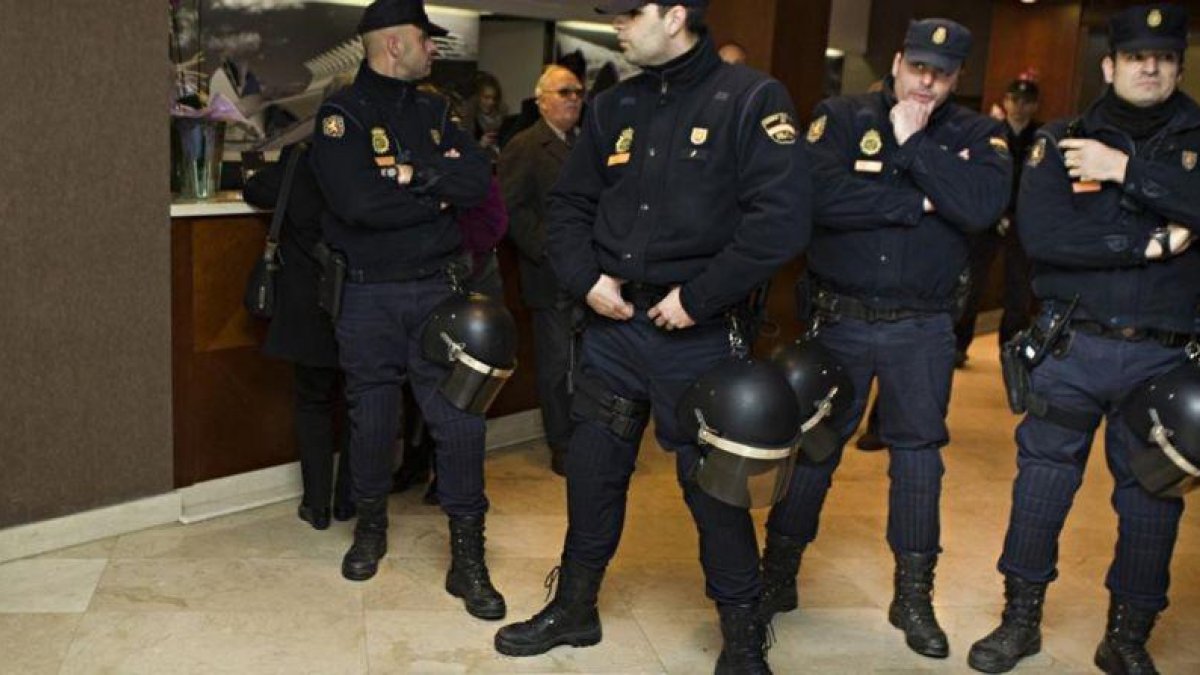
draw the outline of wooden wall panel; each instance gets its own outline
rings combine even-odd
[[[1000,101],[1009,83],[1024,70],[1035,66],[1039,72],[1041,96],[1039,117],[1046,121],[1074,114],[1080,71],[1079,56],[1084,34],[1081,24],[1082,9],[1079,3],[1026,5],[1014,2],[995,2],[993,8],[993,16],[984,89],[984,108]]]

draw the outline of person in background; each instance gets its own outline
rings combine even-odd
[[[564,475],[564,461],[571,434],[570,405],[567,382],[570,365],[570,341],[574,338],[573,315],[577,304],[561,287],[546,256],[546,200],[550,190],[558,179],[575,139],[583,101],[584,88],[573,72],[561,66],[548,66],[535,85],[535,97],[541,117],[535,125],[517,134],[501,153],[498,172],[511,222],[511,237],[518,249],[522,300],[532,310],[538,396],[547,443],[551,451],[551,467],[558,475]]]
[[[499,137],[501,127],[508,113],[508,108],[503,96],[502,89],[498,79],[492,74],[481,71],[476,76],[474,92],[463,107],[461,119],[462,127],[475,138],[494,160],[498,157],[500,148]]]
[[[747,59],[747,54],[745,48],[740,44],[732,40],[721,45],[718,49],[718,54],[721,59],[727,63],[734,64],[744,64]]]
[[[317,305],[317,280],[321,272],[313,250],[321,238],[321,217],[326,205],[309,164],[305,144],[295,144],[285,147],[278,162],[255,172],[247,181],[243,193],[246,202],[260,209],[276,209],[286,166],[293,153],[301,153],[294,170],[293,182],[280,235],[281,268],[276,276],[276,303],[262,350],[264,355],[293,363],[293,421],[302,474],[303,496],[297,510],[298,516],[319,531],[328,528],[332,517],[342,522],[355,516],[355,508],[350,489],[348,422],[343,422],[340,435],[336,430],[337,409],[344,398],[342,375],[338,367],[338,352],[331,320]],[[334,484],[333,454],[341,448],[331,510],[331,488]]]
[[[993,228],[972,236],[970,258],[971,262],[970,291],[962,314],[955,326],[956,344],[956,367],[962,367],[967,362],[967,353],[974,336],[979,306],[995,256],[1003,249],[1004,253],[1003,286],[1003,311],[999,333],[999,344],[1004,344],[1029,325],[1032,306],[1031,272],[1028,260],[1017,235],[1016,210],[1022,167],[1040,124],[1034,117],[1038,108],[1039,86],[1026,76],[1015,80],[1009,85],[1000,109],[992,115],[1005,122],[1005,134],[1014,162],[1012,194],[1005,213]]]

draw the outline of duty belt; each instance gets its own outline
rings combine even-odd
[[[1123,327],[1113,326],[1092,320],[1078,319],[1070,322],[1070,328],[1081,333],[1105,338],[1130,342],[1155,341],[1167,348],[1181,348],[1185,346],[1195,338],[1194,334],[1153,329],[1147,329],[1132,327]]]
[[[902,308],[883,308],[873,306],[854,297],[836,293],[823,289],[818,289],[814,299],[814,304],[818,312],[827,316],[848,318],[865,321],[870,323],[879,322],[892,322],[929,315],[936,314],[938,310],[921,310]]]

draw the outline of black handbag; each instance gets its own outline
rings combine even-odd
[[[263,253],[258,259],[248,278],[244,292],[243,303],[249,314],[260,319],[272,319],[276,302],[276,275],[283,263],[279,250],[279,237],[292,185],[297,163],[304,150],[303,146],[299,145],[293,149],[289,158],[280,192],[278,196],[267,237]]]

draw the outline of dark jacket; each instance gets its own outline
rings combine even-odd
[[[317,281],[320,271],[311,251],[321,236],[321,217],[325,204],[306,157],[301,156],[296,166],[290,195],[280,233],[280,253],[282,264],[276,276],[276,305],[262,350],[266,355],[306,366],[334,368],[338,366],[336,345],[332,324],[328,316],[317,306]],[[243,193],[246,202],[258,208],[274,210],[280,192],[288,159],[298,146],[285,147],[278,162],[260,170],[247,181]]]
[[[652,68],[600,94],[589,109],[580,136],[549,199],[548,247],[555,273],[569,294],[583,299],[602,273],[624,280],[659,285],[681,285],[682,306],[695,321],[715,317],[742,300],[803,249],[809,237],[811,188],[806,153],[796,138],[794,109],[786,90],[778,81],[748,67],[727,65],[719,60],[707,35],[690,52],[660,68]]]
[[[1145,261],[1144,252],[1153,230],[1172,222],[1192,228],[1200,228],[1200,171],[1196,167],[1200,144],[1200,107],[1186,96],[1179,110],[1161,131],[1145,142],[1136,145],[1127,133],[1103,123],[1094,104],[1079,121],[1077,136],[1094,139],[1130,155],[1124,185],[1106,182],[1098,192],[1074,192],[1057,142],[1066,136],[1068,120],[1044,126],[1025,168],[1018,208],[1021,240],[1034,266],[1034,290],[1039,300],[1066,302],[1079,295],[1080,304],[1077,316],[1113,325],[1184,332],[1197,331],[1197,308],[1200,303],[1200,248],[1194,246],[1182,254],[1165,260]]]
[[[517,134],[503,150],[498,167],[498,174],[509,213],[510,237],[516,245],[519,255],[521,294],[526,306],[537,309],[552,307],[561,287],[546,257],[546,201],[551,188],[558,179],[571,148],[551,128],[544,120],[540,119],[535,125]]]
[[[411,83],[381,76],[362,63],[354,84],[331,96],[317,114],[311,163],[328,205],[322,226],[329,245],[347,254],[350,282],[388,281],[429,275],[460,254],[461,236],[454,220],[455,210],[473,207],[487,196],[491,165],[479,146],[450,119],[447,101],[438,95],[418,91]],[[398,185],[395,174],[397,164],[411,164],[417,170],[410,185]],[[455,158],[444,156],[451,149],[460,155]]]
[[[988,229],[1002,216],[1010,197],[1011,162],[1000,123],[948,101],[933,112],[926,126],[898,147],[889,116],[896,99],[889,85],[881,92],[829,99],[817,105],[807,138],[813,164],[816,201],[813,238],[808,257],[809,270],[822,286],[880,308],[942,311],[950,309],[956,284],[967,263],[967,234]],[[937,210],[924,214],[923,201],[927,196]]]

